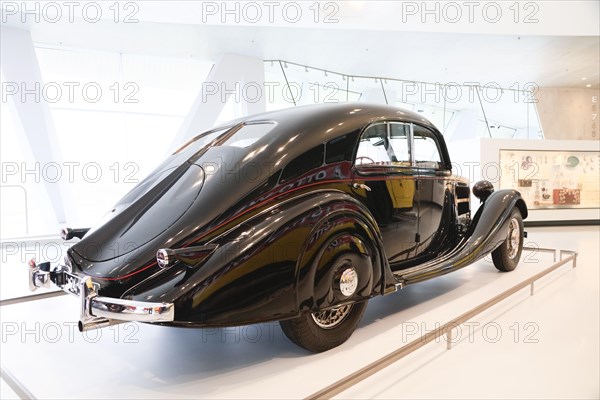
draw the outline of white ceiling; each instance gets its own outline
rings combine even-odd
[[[561,36],[541,35],[453,33],[449,32],[410,32],[396,29],[376,30],[372,23],[366,28],[345,24],[349,28],[324,26],[304,27],[232,24],[216,25],[173,22],[149,22],[142,20],[134,24],[118,24],[106,19],[93,24],[78,20],[73,23],[44,23],[28,24],[10,23],[6,25],[30,28],[34,42],[59,46],[216,60],[223,53],[234,53],[268,59],[280,59],[347,74],[375,76],[440,83],[495,82],[504,87],[522,86],[531,81],[542,87],[584,87],[588,84],[597,89],[600,83],[600,39],[597,34],[586,36],[565,35]],[[177,20],[187,22],[189,18],[182,17]],[[590,10],[598,10],[597,5]]]

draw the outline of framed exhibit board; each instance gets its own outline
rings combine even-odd
[[[527,150],[500,149],[499,156],[501,175],[499,187],[503,189],[516,189],[521,193],[530,209],[575,208],[600,208],[600,153],[592,151]]]
[[[479,146],[480,162],[479,174],[473,181],[480,179],[488,179],[496,188],[519,190],[530,212],[525,225],[553,225],[596,224],[600,223],[600,140],[538,140],[516,139],[480,139],[476,145],[469,146],[465,153],[473,153]]]

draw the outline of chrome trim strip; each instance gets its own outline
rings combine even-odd
[[[79,327],[80,331],[99,328],[127,321],[148,322],[170,322],[174,321],[175,312],[173,303],[146,302],[99,296],[98,293],[100,286],[92,280],[90,276],[81,277],[59,267],[51,272],[41,270],[32,259],[29,264],[29,288],[33,291],[40,287],[47,287],[56,286],[65,292],[79,297],[81,305]],[[59,279],[50,274],[61,274]],[[54,283],[56,278],[60,283]]]
[[[79,286],[79,294],[81,305],[81,309],[80,320],[78,326],[80,331],[85,331],[104,327],[127,321],[148,322],[169,322],[174,320],[174,305],[171,303],[165,303],[145,302],[98,296],[96,289],[90,276],[80,279]]]
[[[116,319],[129,321],[146,322],[170,322],[174,320],[174,305],[171,303],[165,303],[143,302],[97,296],[91,299],[91,313],[95,316],[110,319]]]
[[[41,287],[46,288],[50,288],[51,284],[49,272],[41,271],[32,260],[29,264],[28,269],[28,278],[29,290],[33,292],[34,291]]]
[[[175,249],[167,248],[162,248],[157,251],[156,258],[158,266],[163,269],[167,269],[173,266],[176,262],[180,262],[189,267],[197,267],[203,264],[215,252],[218,247],[218,244],[211,243],[213,244],[206,244],[198,246],[184,247]]]

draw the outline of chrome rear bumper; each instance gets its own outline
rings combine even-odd
[[[42,269],[32,260],[29,264],[29,288],[33,291],[41,287],[49,288],[54,285],[68,293],[79,297],[81,306],[80,311],[79,330],[83,331],[100,328],[129,321],[146,322],[170,322],[174,320],[174,304],[167,303],[144,302],[99,296],[98,291],[99,285],[93,282],[91,277],[80,277],[63,268],[50,271],[47,262]]]

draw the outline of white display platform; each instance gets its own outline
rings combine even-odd
[[[303,350],[285,340],[277,322],[236,328],[212,329],[187,329],[128,324],[82,334],[77,331],[78,303],[73,296],[65,296],[4,306],[0,308],[3,333],[1,357],[3,370],[9,372],[16,383],[38,398],[303,398],[409,342],[426,332],[507,289],[550,265],[553,259],[548,254],[537,254],[524,258],[517,271],[506,274],[497,272],[490,261],[483,260],[460,271],[406,288],[392,295],[372,299],[360,326],[347,343],[328,352],[314,355]],[[441,337],[438,343],[430,344],[398,363],[404,365],[426,354],[427,358],[451,357]],[[529,297],[529,292],[524,290],[485,313],[484,318],[503,312]],[[540,281],[540,288],[564,274],[576,274],[568,266]],[[463,334],[457,346],[470,346],[469,342]],[[422,384],[432,385],[436,381],[434,376],[431,381]],[[536,240],[530,236],[525,245]],[[510,334],[501,338],[510,341]]]

